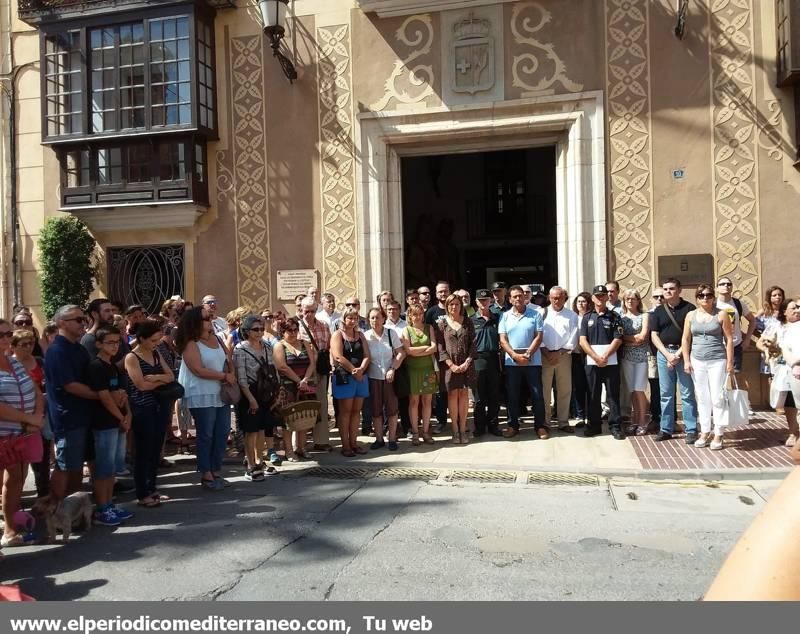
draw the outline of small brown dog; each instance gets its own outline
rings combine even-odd
[[[92,524],[93,507],[89,492],[76,492],[57,502],[50,497],[38,499],[30,510],[35,516],[44,520],[46,524],[48,537],[48,543],[55,543],[57,530],[61,530],[63,537],[63,543],[67,543],[73,528],[79,528],[85,531],[91,530]]]

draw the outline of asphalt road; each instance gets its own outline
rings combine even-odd
[[[158,509],[141,509],[129,504],[137,516],[119,529],[97,527],[63,545],[9,549],[0,565],[0,580],[21,583],[22,590],[40,600],[363,600],[696,600],[702,595],[726,554],[778,483],[670,484],[600,480],[596,486],[570,486],[431,482],[382,478],[331,480],[285,472],[258,484],[235,479],[225,492],[200,492],[192,472],[176,470],[162,477],[162,489],[173,498]]]

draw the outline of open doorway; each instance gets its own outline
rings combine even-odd
[[[401,159],[404,252],[406,287],[431,285],[440,279],[449,281],[452,289],[464,287],[473,293],[475,289],[489,286],[493,281],[503,281],[508,285],[518,283],[540,283],[548,287],[557,282],[555,146],[522,149],[426,156],[408,156]]]

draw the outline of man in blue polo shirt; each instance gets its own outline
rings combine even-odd
[[[539,439],[549,439],[549,433],[545,419],[542,386],[541,353],[539,351],[543,335],[543,321],[541,315],[526,303],[524,291],[520,285],[510,287],[511,308],[502,314],[498,330],[500,337],[500,345],[505,354],[506,391],[508,412],[508,427],[504,433],[504,437],[513,438],[519,434],[520,398],[520,387],[523,381],[528,385],[533,403],[535,428]]]
[[[53,498],[59,500],[80,487],[83,465],[87,458],[87,449],[90,431],[91,407],[90,401],[97,400],[97,394],[86,385],[90,355],[80,342],[85,330],[86,317],[82,309],[75,305],[65,305],[54,314],[54,320],[60,331],[46,352],[45,367],[49,415],[55,441],[56,457],[56,468],[51,477],[50,491]]]

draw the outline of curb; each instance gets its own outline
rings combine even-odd
[[[639,480],[653,480],[734,481],[781,480],[790,472],[792,468],[781,468],[713,470],[682,470],[664,471],[658,470],[563,466],[543,466],[520,464],[508,465],[486,464],[478,465],[467,463],[445,463],[410,461],[371,461],[325,459],[321,460],[310,460],[299,463],[283,463],[282,471],[288,475],[315,467],[334,466],[338,467],[347,466],[377,471],[386,468],[433,469],[444,471],[451,470],[496,471],[593,475],[608,479],[619,478]]]

